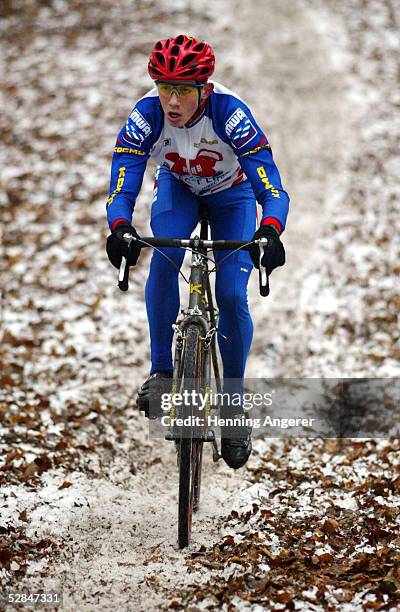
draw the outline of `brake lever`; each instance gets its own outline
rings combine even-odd
[[[259,246],[259,288],[261,296],[265,297],[269,295],[270,291],[269,284],[269,279],[264,266],[262,266],[261,261],[264,254],[264,247],[268,242],[268,238],[263,237],[258,240]]]
[[[118,286],[120,290],[126,292],[129,287],[129,266],[127,263],[127,259],[122,255],[121,264],[119,269],[118,280]],[[122,236],[127,243],[129,248],[131,243],[134,238],[131,234],[126,233]]]

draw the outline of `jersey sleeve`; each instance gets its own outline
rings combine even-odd
[[[220,101],[218,115],[218,131],[222,137],[233,149],[244,172],[251,183],[256,198],[263,208],[263,219],[275,219],[279,221],[281,232],[285,228],[289,207],[289,196],[283,188],[279,172],[274,161],[270,145],[265,134],[255,120],[248,106],[239,98],[227,94]]]
[[[124,219],[131,222],[136,199],[141,187],[145,170],[153,145],[159,136],[162,128],[162,114],[159,110],[158,98],[144,97],[134,107],[125,124],[119,132],[113,154],[111,169],[110,191],[107,203],[107,218],[110,229],[113,229],[113,225],[117,220]]]

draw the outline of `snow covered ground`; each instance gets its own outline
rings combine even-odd
[[[317,236],[318,268],[312,263],[305,269],[297,310],[300,315],[297,325],[306,332],[306,357],[300,361],[298,371],[300,375],[335,377],[399,377],[400,341],[399,337],[400,273],[399,263],[400,243],[396,237],[399,233],[399,200],[400,196],[398,143],[400,138],[399,91],[399,4],[391,1],[355,1],[339,3],[333,0],[327,3],[309,2],[318,11],[313,13],[317,29],[329,42],[334,58],[344,52],[349,73],[343,80],[343,88],[348,96],[353,123],[350,134],[344,135],[339,152],[347,160],[342,175],[332,176],[326,194],[329,219],[322,236]],[[329,14],[332,10],[346,28],[347,39],[344,49],[340,47],[342,40],[331,27]]]
[[[117,132],[136,99],[152,85],[144,69],[153,41],[164,35],[187,30],[215,45],[218,62],[215,78],[243,95],[266,130],[292,204],[285,240],[288,265],[271,275],[271,297],[260,300],[255,276],[249,292],[256,330],[247,376],[388,378],[388,397],[399,374],[399,158],[399,5],[393,0],[270,0],[201,2],[152,0],[100,0],[96,2],[8,0],[1,5],[1,160],[2,318],[0,414],[0,574],[2,589],[62,589],[65,609],[153,609],[169,603],[231,609],[283,608],[319,610],[328,605],[347,610],[396,606],[399,588],[397,569],[399,542],[393,534],[398,524],[398,444],[395,440],[328,445],[329,441],[258,441],[248,468],[235,473],[208,458],[205,468],[203,507],[194,525],[194,541],[184,554],[176,549],[176,478],[174,450],[163,441],[147,439],[147,426],[130,401],[148,371],[148,337],[143,295],[149,260],[144,257],[132,276],[132,291],[122,296],[115,287],[115,274],[105,257],[105,209],[111,153]],[[301,592],[275,572],[292,543],[287,536],[302,529],[303,564],[293,570],[311,576]],[[137,229],[147,234],[153,169],[149,168],[136,208]],[[275,558],[260,560],[251,545],[265,517],[270,518],[267,550]],[[337,552],[341,546],[354,547],[357,563],[346,569]],[[339,587],[328,570],[334,560],[349,583]],[[376,589],[354,578],[359,572],[376,579]],[[359,509],[373,508],[373,526]],[[284,519],[287,533],[275,527]]]

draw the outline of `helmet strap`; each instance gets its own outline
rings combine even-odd
[[[185,125],[188,127],[200,117],[204,111],[206,103],[206,100],[201,101],[201,99],[196,110],[192,116],[189,120]]]
[[[201,91],[202,91],[199,87],[198,92],[198,105],[196,111],[197,112],[198,112],[201,106]]]

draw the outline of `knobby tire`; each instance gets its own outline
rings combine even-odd
[[[192,518],[193,511],[198,511],[200,495],[202,452],[203,442],[199,440],[194,440],[190,437],[181,437],[179,453],[179,493],[178,516],[178,544],[180,549],[188,546],[191,534]],[[201,357],[200,342],[201,330],[199,326],[192,324],[185,329],[186,340],[183,361],[183,388],[192,390],[194,381],[200,386],[201,366]]]

